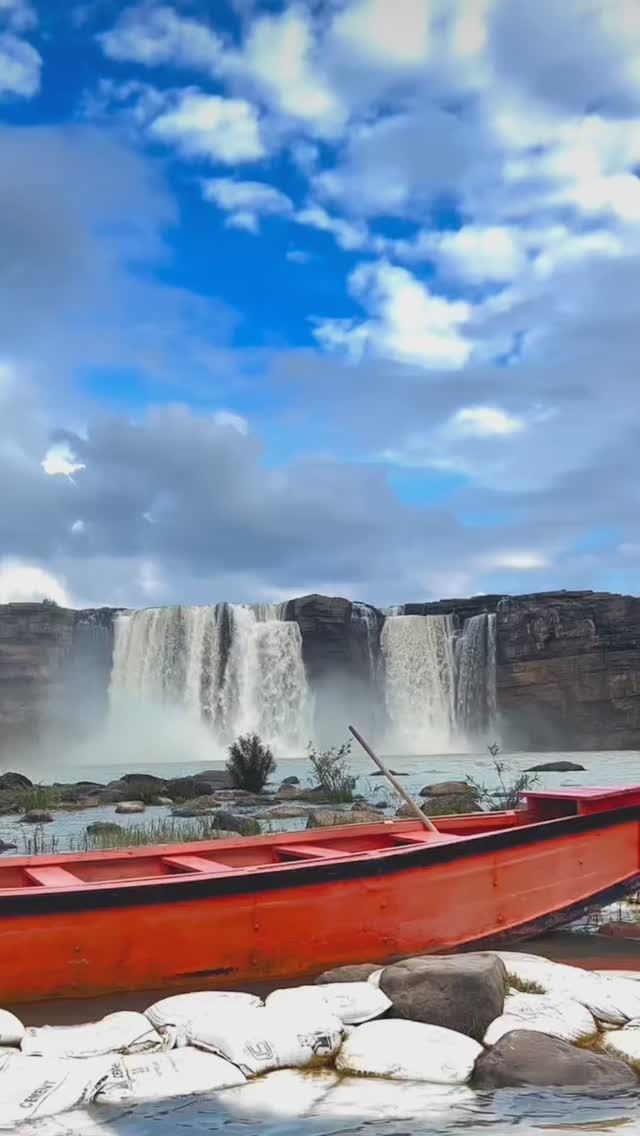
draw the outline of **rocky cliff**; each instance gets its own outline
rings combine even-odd
[[[640,748],[640,598],[593,592],[558,592],[513,597],[487,596],[405,605],[404,614],[453,614],[456,627],[484,611],[497,613],[497,699],[504,748],[541,749],[595,749]],[[49,604],[13,604],[0,606],[0,748],[35,742],[60,730],[86,730],[105,713],[113,644],[113,609],[72,611]],[[301,629],[305,667],[317,700],[317,719],[331,728],[330,713],[354,717],[373,733],[384,704],[383,681],[379,647],[384,615],[372,607],[337,598],[312,595],[289,601],[285,617],[297,621]]]

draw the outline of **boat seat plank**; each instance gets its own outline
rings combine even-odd
[[[433,833],[425,831],[422,833],[393,834],[393,840],[401,844],[414,844],[418,845],[457,841],[464,838],[454,834],[444,833]]]
[[[231,866],[196,855],[174,855],[162,857],[162,862],[169,867],[174,868],[181,872],[229,872],[234,870]]]
[[[83,884],[82,880],[71,872],[63,868],[54,866],[32,867],[30,866],[25,868],[25,873],[33,883],[46,887],[67,887],[72,886],[77,887]]]
[[[307,859],[328,858],[333,858],[341,854],[335,849],[331,849],[317,845],[307,844],[293,844],[291,845],[277,845],[275,848],[276,853],[293,858]]]

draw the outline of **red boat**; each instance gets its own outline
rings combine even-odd
[[[203,842],[126,851],[13,858],[0,864],[0,1004],[148,989],[238,988],[307,977],[335,965],[476,947],[533,936],[605,904],[640,886],[640,785],[628,788],[526,793],[523,810],[437,818],[437,832],[426,831],[418,821],[393,821],[242,839]]]

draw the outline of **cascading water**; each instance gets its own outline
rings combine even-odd
[[[351,610],[351,620],[356,633],[354,638],[361,643],[367,666],[369,680],[373,683],[377,681],[380,659],[379,653],[380,641],[378,622],[378,616],[376,610],[367,604],[353,602]]]
[[[457,684],[456,715],[459,728],[470,738],[484,737],[495,727],[496,715],[496,691],[495,614],[482,613],[466,619],[462,633],[456,644]]]
[[[183,708],[192,720],[207,722],[222,747],[239,734],[255,730],[283,756],[301,751],[310,737],[312,703],[302,660],[302,642],[298,623],[282,621],[285,605],[242,605],[220,604],[208,607],[182,607],[140,610],[116,620],[114,658],[110,692],[112,712],[135,697],[151,704]]]
[[[413,616],[393,615],[385,619],[381,640],[386,672],[385,695],[389,724],[386,749],[398,753],[419,753],[446,752],[450,747],[455,728],[455,668],[453,652],[453,621],[450,615]]]

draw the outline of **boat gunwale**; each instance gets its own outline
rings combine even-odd
[[[486,833],[470,834],[451,840],[359,852],[336,851],[336,858],[239,867],[237,871],[179,874],[167,876],[93,882],[78,880],[78,886],[59,887],[33,886],[0,890],[0,918],[23,915],[77,912],[82,913],[97,909],[192,901],[323,884],[426,868],[468,856],[483,855],[495,851],[640,821],[639,805],[624,808],[516,824]],[[372,835],[389,829],[390,822],[368,825],[345,825],[323,830],[323,840],[350,835]],[[245,845],[257,842],[280,843],[295,834],[286,833],[265,838],[247,838]],[[183,846],[165,845],[155,852],[161,856],[170,855]],[[440,823],[485,814],[462,814],[438,819]],[[209,842],[216,846],[237,847],[237,841]],[[409,821],[402,824],[403,831],[415,830],[414,822]],[[28,857],[29,862],[38,861],[42,865],[45,858]],[[45,861],[65,860],[67,853]],[[319,839],[313,829],[307,836]],[[104,852],[87,854],[104,858]]]

